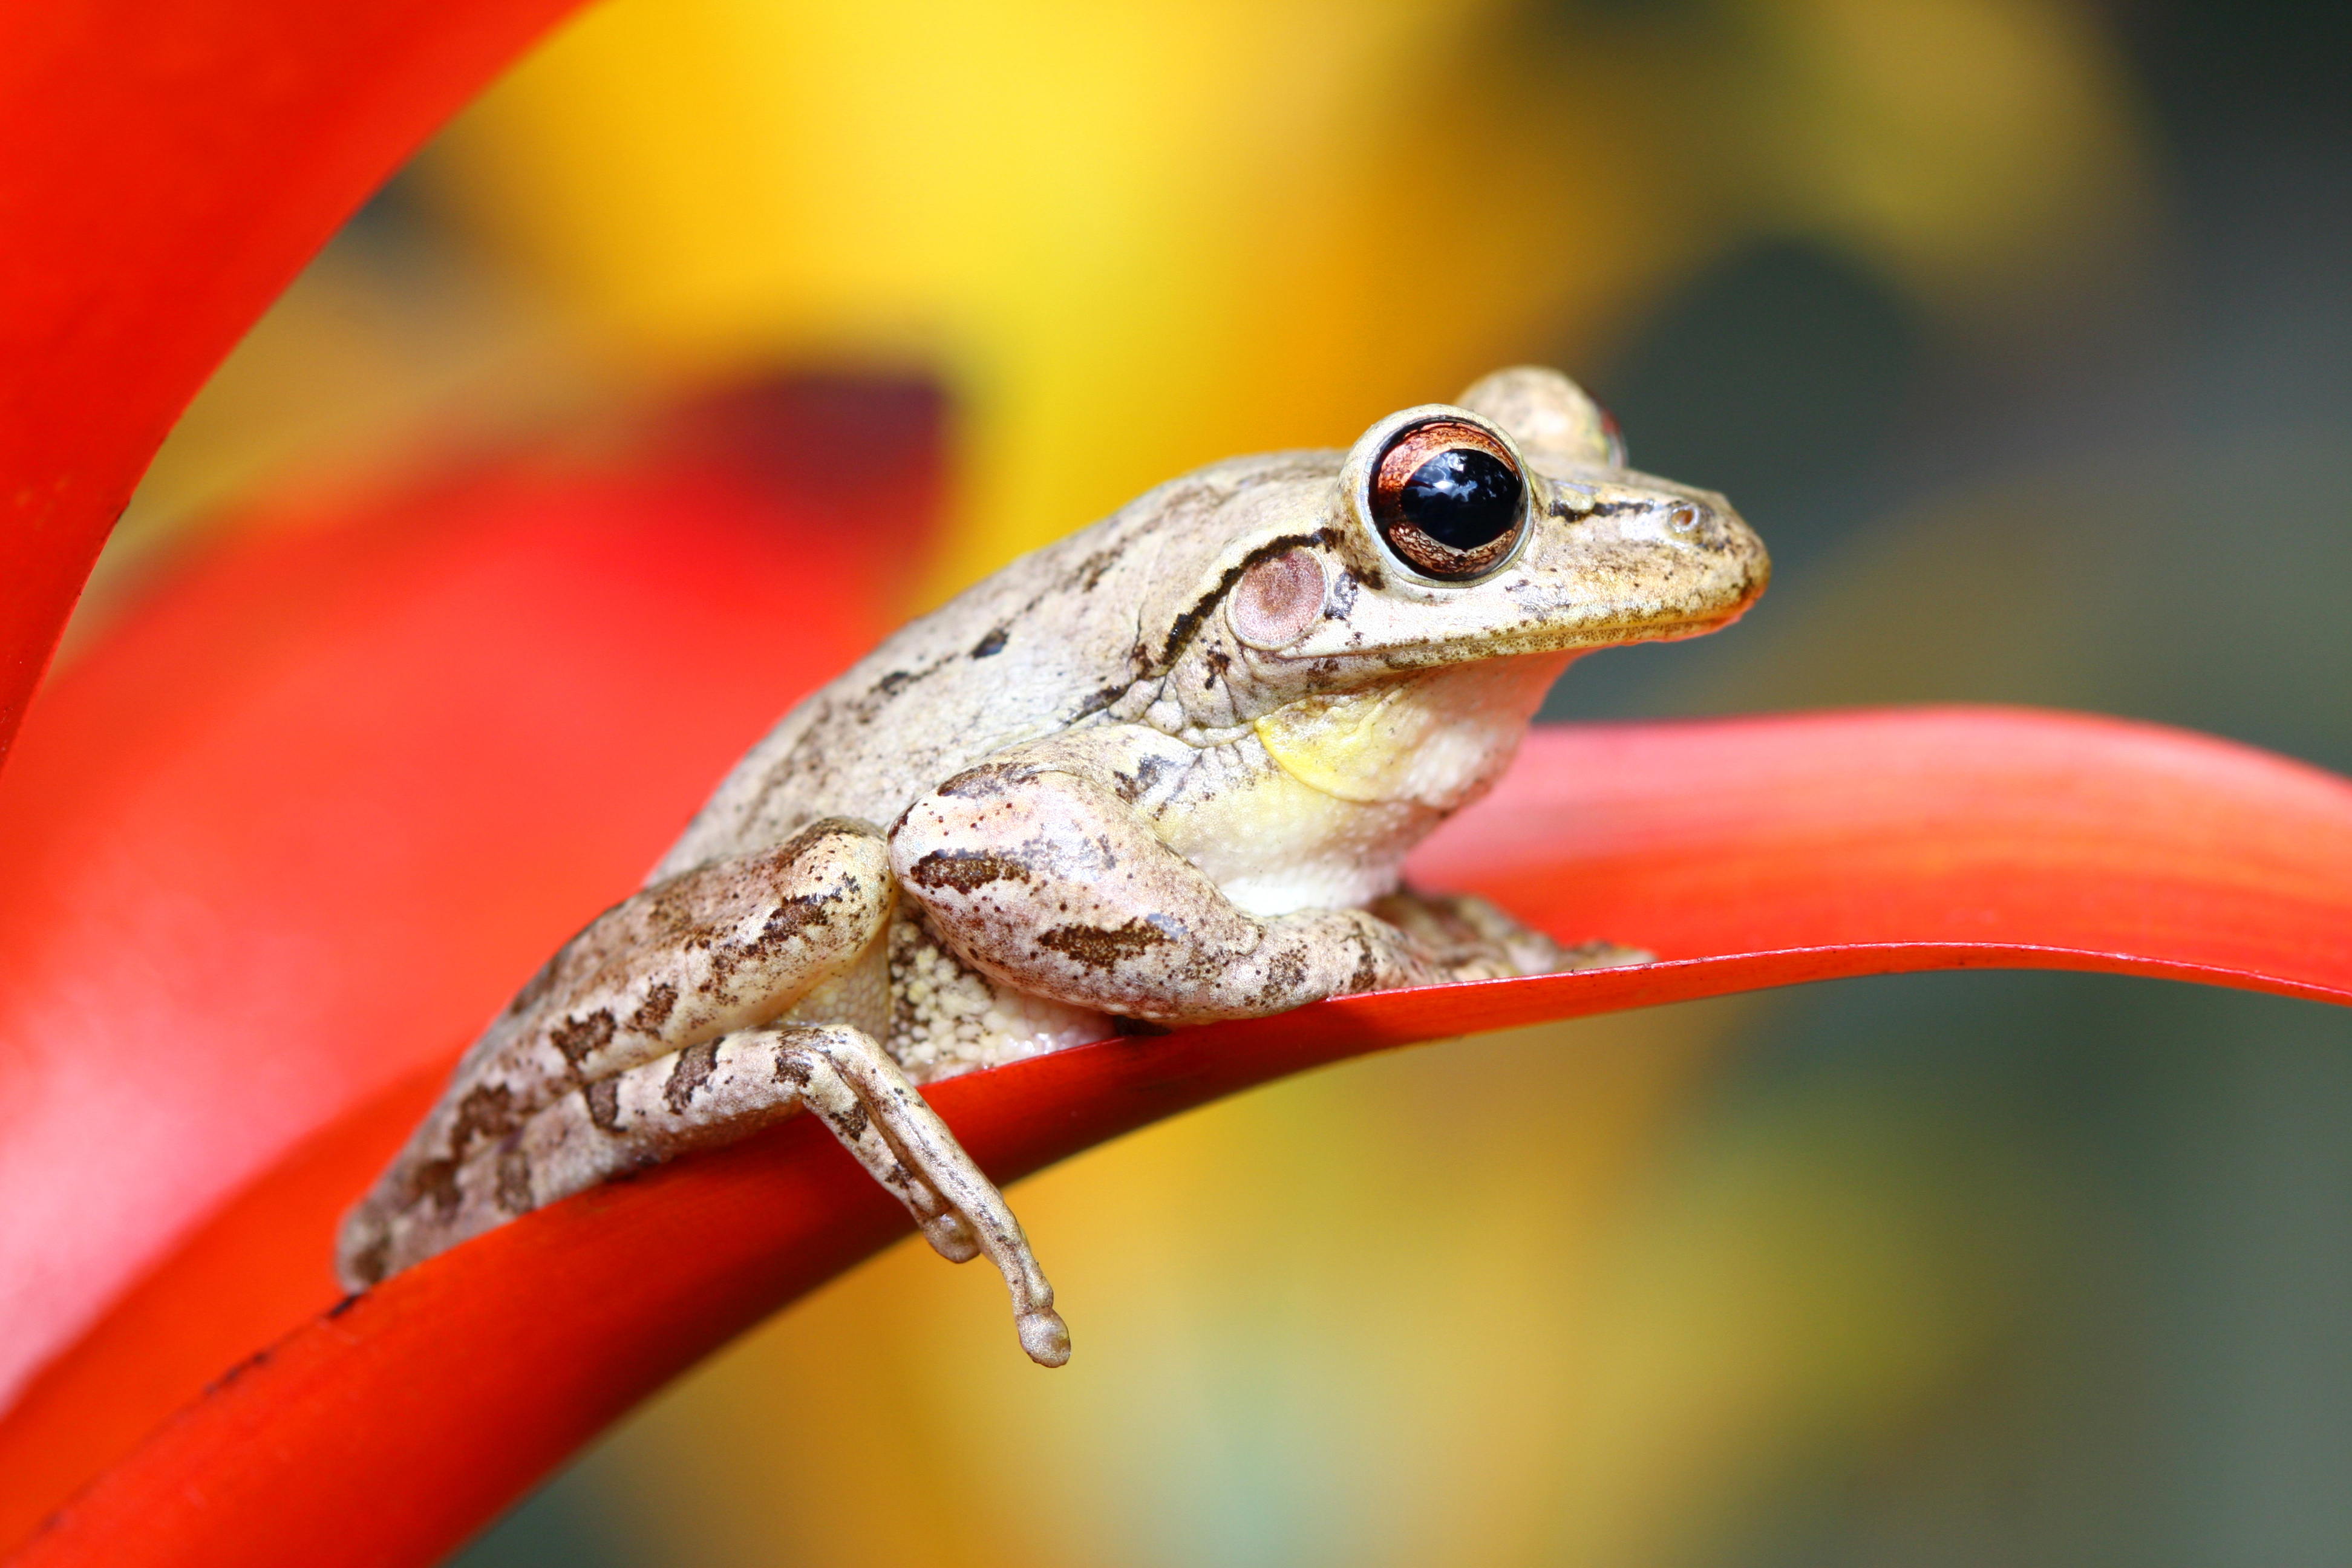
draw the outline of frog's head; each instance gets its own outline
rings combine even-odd
[[[1613,424],[1591,399],[1559,372],[1517,368],[1482,379],[1454,405],[1425,405],[1379,421],[1349,450],[1339,474],[1340,509],[1316,566],[1327,580],[1323,608],[1308,625],[1263,611],[1304,595],[1265,592],[1286,575],[1306,590],[1308,562],[1271,557],[1237,584],[1230,616],[1244,642],[1288,660],[1373,659],[1391,669],[1688,637],[1717,630],[1737,619],[1764,589],[1769,574],[1764,544],[1720,496],[1627,470]]]
[[[1762,542],[1721,497],[1631,471],[1609,417],[1569,379],[1554,371],[1520,368],[1485,377],[1454,404],[1412,407],[1375,423],[1348,453],[1286,453],[1220,464],[1143,499],[1122,518],[1158,542],[1150,578],[1131,624],[1150,630],[1134,643],[1135,692],[1153,694],[1150,720],[1173,733],[1189,723],[1211,730],[1253,720],[1298,700],[1391,682],[1398,675],[1504,660],[1530,710],[1561,662],[1591,648],[1704,635],[1735,621],[1765,588],[1769,566]],[[1106,554],[1082,535],[1068,548],[1091,552],[1070,569],[1090,586]]]

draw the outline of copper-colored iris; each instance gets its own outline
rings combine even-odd
[[[1485,574],[1510,554],[1525,527],[1525,479],[1507,447],[1489,432],[1467,421],[1440,418],[1412,426],[1394,437],[1375,467],[1370,488],[1372,519],[1383,540],[1401,559],[1425,576],[1458,582]]]

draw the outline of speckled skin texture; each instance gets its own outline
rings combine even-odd
[[[343,1228],[340,1265],[360,1287],[509,1217],[631,1168],[744,1133],[806,1105],[908,1205],[944,1255],[989,1254],[1005,1272],[1025,1349],[1049,1365],[1067,1357],[1067,1340],[1016,1222],[909,1085],[1106,1036],[1124,1018],[1167,1026],[1272,1013],[1337,994],[1637,959],[1623,949],[1564,950],[1477,901],[1402,892],[1398,868],[1417,841],[1500,775],[1554,675],[1581,650],[1716,630],[1753,602],[1769,571],[1761,543],[1720,498],[1630,472],[1591,401],[1557,373],[1517,369],[1374,426],[1350,452],[1294,452],[1223,462],[1158,488],[1107,520],[1026,557],[902,631],[789,714],[731,773],[638,895],[602,917],[557,955],[463,1059],[441,1104]],[[1433,418],[1469,419],[1504,442],[1525,480],[1519,535],[1499,565],[1467,582],[1437,582],[1405,565],[1372,523],[1374,466],[1391,438]]]

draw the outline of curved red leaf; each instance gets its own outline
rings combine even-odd
[[[1544,732],[1490,801],[1444,826],[1409,867],[1410,876],[1480,891],[1556,929],[1637,942],[1668,958],[1884,943],[1956,944],[2073,967],[2124,969],[2340,999],[2351,957],[2352,840],[2345,831],[2346,780],[2223,741],[2126,721],[2002,709],[1944,708],[1586,728]]]
[[[4,756],[100,548],[170,425],[222,357],[342,220],[437,126],[575,0],[48,0],[0,10],[0,758]]]
[[[1342,999],[1266,1019],[1083,1047],[936,1086],[930,1095],[983,1164],[1007,1181],[1094,1142],[1240,1088],[1350,1055],[1448,1035],[1806,980],[1907,969],[2009,965],[2105,969],[2352,1001],[2352,782],[2226,742],[2118,721],[1993,710],[1924,710],[1541,731],[1500,790],[1428,846],[1414,866],[1423,878],[1497,893],[1563,935],[1604,930],[1667,955],[1654,966]],[[804,1120],[736,1146],[545,1210],[415,1269],[297,1331],[188,1409],[108,1473],[25,1549],[23,1563],[431,1563],[643,1395],[737,1331],[904,1231],[904,1216]]]
[[[898,563],[919,553],[935,497],[931,397],[862,398],[855,437],[885,460],[854,497],[779,492],[706,416],[622,460],[553,469],[529,462],[462,477],[326,524],[311,521],[259,533],[198,565],[44,691],[0,796],[0,1201],[13,1216],[0,1235],[0,1388],[82,1341],[0,1424],[0,1542],[11,1540],[229,1363],[335,1299],[310,1194],[353,1192],[403,1133],[398,1120],[306,1165],[299,1142],[421,1068],[430,1076],[555,943],[640,878],[699,795],[784,705],[869,647],[894,614]],[[268,1172],[261,1195],[207,1221],[239,1188]],[[155,1266],[170,1253],[204,1259],[195,1278]],[[269,1183],[307,1169],[273,1209]]]

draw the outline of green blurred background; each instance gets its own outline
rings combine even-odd
[[[712,386],[780,379],[845,398],[924,386],[944,394],[955,480],[942,550],[901,585],[910,611],[1182,468],[1235,451],[1348,442],[1374,417],[1515,361],[1560,363],[1616,409],[1639,466],[1726,490],[1774,548],[1774,592],[1724,637],[1591,658],[1553,694],[1555,720],[1962,699],[2086,707],[2202,727],[2352,772],[2352,27],[2342,5],[2190,0],[1195,0],[1191,4],[606,0],[521,65],[347,228],[219,374],[163,452],[93,584],[67,656],[190,551],[290,497],[333,500],[495,449],[583,444]],[[1014,1194],[1082,1336],[1078,1361],[1049,1377],[1012,1352],[996,1283],[902,1245],[751,1335],[657,1398],[457,1560],[467,1566],[671,1564],[2311,1564],[2352,1562],[2352,1019],[2316,1005],[2112,978],[1980,973],[1850,983],[1440,1046],[1291,1081],[1150,1130],[1024,1184]]]

